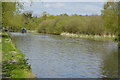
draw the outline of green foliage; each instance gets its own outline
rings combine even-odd
[[[13,31],[19,31],[24,27],[28,29],[26,30],[38,30],[38,32],[44,33],[48,33],[59,34],[63,32],[75,33],[91,35],[106,35],[110,34],[113,35],[117,34],[118,30],[118,3],[114,2],[107,2],[104,6],[104,10],[102,10],[102,15],[89,15],[91,16],[86,15],[84,16],[75,14],[71,16],[67,15],[66,13],[64,14],[59,15],[55,16],[56,15],[51,15],[44,11],[40,17],[35,17],[32,15],[32,11],[27,11],[21,14],[15,13],[20,7],[15,5],[18,5],[18,3],[13,3],[7,2],[9,3],[4,3],[2,4],[3,8],[3,22],[4,26],[9,26],[9,29]]]
[[[23,26],[21,27],[27,27],[25,28],[30,29],[30,25],[32,25],[30,23],[34,24],[32,22],[32,11],[27,11],[25,12],[22,14],[21,14],[23,18]]]
[[[21,53],[21,52],[17,50],[11,41],[11,40],[7,33],[3,32],[2,35],[2,46],[3,44],[2,49],[2,77],[5,78],[3,77],[16,78],[29,78],[34,76],[29,76],[32,74],[31,71],[30,65],[28,65],[27,60],[28,59],[24,59],[25,55]]]
[[[108,3],[104,4],[104,10],[102,10],[102,16],[104,21],[104,25],[106,29],[107,29],[109,33],[114,34],[117,32],[118,32],[118,13],[119,15],[118,8],[118,2],[106,2]]]
[[[63,16],[65,17],[61,16],[54,19],[48,20],[43,21],[39,26],[39,28],[38,32],[51,33],[57,33],[59,34],[63,32],[75,33],[88,34],[102,34],[104,33],[104,29],[102,20],[101,16],[93,15],[91,16]]]
[[[16,3],[14,2],[2,2],[2,18],[3,24],[4,26],[8,26],[11,25],[10,20],[12,20],[13,15],[14,17],[14,12],[16,9]]]
[[[21,27],[23,25],[23,21],[22,23],[23,20],[23,17],[20,15],[18,15],[20,11],[18,10],[22,8],[22,4],[21,4],[17,2],[2,2],[2,17],[3,27],[7,28],[11,31],[18,31]]]
[[[95,35],[113,35],[117,34],[118,31],[119,33],[118,26],[118,3],[114,2],[107,2],[104,6],[104,10],[102,10],[102,15],[93,15],[87,16],[89,15],[83,16],[82,15],[78,16],[77,14],[71,15],[73,16],[69,16],[66,14],[62,14],[58,16],[53,18],[54,19],[48,19],[49,15],[47,15],[47,18],[40,22],[39,29],[38,27],[38,32],[45,33],[52,33],[56,34],[57,33],[59,34],[63,32],[76,33],[82,34]],[[40,18],[42,18],[41,16]]]

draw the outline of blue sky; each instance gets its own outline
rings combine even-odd
[[[69,15],[75,14],[82,15],[86,15],[99,14],[97,15],[101,14],[101,10],[103,9],[104,2],[33,2],[31,6],[30,7],[30,3],[25,3],[24,6],[24,10],[22,11],[30,11],[28,10],[33,11],[33,15],[41,15],[42,12],[45,11],[50,14],[55,15],[64,14],[62,13],[67,13]]]

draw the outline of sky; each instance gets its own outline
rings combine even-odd
[[[31,7],[30,4],[31,3],[27,2],[25,3],[24,4],[24,10],[22,10],[23,12],[26,11],[33,11],[33,15],[38,16],[39,16],[43,13],[42,12],[46,11],[48,13],[53,15],[57,15],[67,13],[69,15],[77,14],[80,15],[99,15],[101,14],[101,10],[103,9],[104,2],[32,2]]]
[[[29,1],[36,2],[42,2],[40,1],[45,2],[106,2],[107,1],[111,2],[115,1],[116,2],[120,1],[120,0],[0,0],[3,2],[17,2],[15,1],[24,2],[31,2]]]

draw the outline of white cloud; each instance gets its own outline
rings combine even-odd
[[[64,13],[66,13],[70,15],[73,14],[84,14],[82,15],[87,14],[89,15],[94,14],[100,14],[103,7],[104,3],[96,3],[92,2],[94,3],[86,2],[69,2],[71,3],[63,2],[39,2],[41,3],[36,2],[31,5],[33,6],[28,7],[26,6],[25,10],[33,10],[33,13],[38,14],[42,13],[43,11],[47,11],[49,13],[54,15],[58,15]]]
[[[55,5],[59,7],[64,7],[64,4],[62,3],[56,3]]]
[[[50,3],[52,4],[48,3],[50,4],[47,3],[43,5],[44,7],[49,8],[55,8],[53,7],[59,8],[64,7],[64,4],[62,3]]]
[[[103,8],[98,6],[92,5],[86,5],[85,7],[84,5],[84,9],[87,11],[89,10],[92,11],[97,11],[102,9]]]
[[[45,4],[44,7],[49,8],[52,6],[49,4]]]
[[[24,2],[24,7],[29,7],[31,4],[31,2]]]

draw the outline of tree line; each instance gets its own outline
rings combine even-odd
[[[13,2],[3,2],[2,5],[2,9],[3,27],[9,28],[10,31],[19,31],[24,27],[28,29],[29,30],[36,30],[41,33],[46,33],[59,34],[64,32],[75,33],[81,34],[94,35],[117,35],[119,34],[118,21],[119,10],[118,9],[118,2],[106,2],[104,5],[104,9],[100,12],[103,14],[99,15],[84,15],[86,16],[80,15],[75,14],[71,16],[70,16],[66,14],[57,15],[51,15],[46,12],[44,12],[43,11],[42,16],[37,17],[32,15],[32,11],[27,11],[23,13],[21,13],[20,14],[19,9],[23,7],[22,4],[17,3]]]

